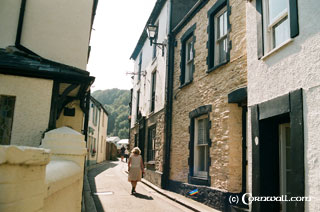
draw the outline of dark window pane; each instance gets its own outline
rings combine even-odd
[[[15,97],[9,96],[5,96],[1,95],[0,98],[0,144],[5,145],[9,145],[10,143],[11,134],[12,128],[13,119],[15,102]]]

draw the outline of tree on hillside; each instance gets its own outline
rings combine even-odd
[[[108,117],[108,128],[107,132],[108,136],[117,136],[123,139],[128,138],[129,134],[129,125],[128,118],[129,114],[130,90],[122,90],[115,88],[114,89],[100,90],[93,92],[92,95],[95,98],[101,103],[102,103],[108,112],[109,116]]]

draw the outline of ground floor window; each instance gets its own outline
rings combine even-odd
[[[196,119],[195,124],[194,141],[194,176],[197,176],[203,178],[207,178],[208,172],[208,166],[207,168],[208,160],[208,116],[206,115],[200,117]]]
[[[155,159],[155,151],[156,131],[156,127],[155,125],[150,127],[149,126],[148,133],[148,151],[147,155],[148,161],[154,161]]]
[[[210,180],[209,169],[211,162],[209,151],[211,146],[211,142],[209,134],[210,128],[211,128],[210,113],[212,110],[212,105],[205,105],[197,108],[189,113],[190,123],[189,130],[190,134],[189,151],[189,157],[188,161],[189,165],[189,177],[188,182],[191,184],[203,185],[210,186]]]
[[[12,96],[11,96],[0,95],[0,144],[3,145],[9,145],[10,143],[12,128],[14,112],[15,103],[16,97]]]

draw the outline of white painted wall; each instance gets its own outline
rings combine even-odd
[[[37,54],[47,59],[72,66],[82,69],[86,69],[88,52],[92,12],[93,0],[56,0],[52,1],[34,0],[28,0],[26,4],[21,40],[21,44]],[[21,4],[21,0],[1,0],[0,5],[0,32],[1,36],[0,43],[0,48],[5,48],[10,45],[14,45],[15,42]]]
[[[42,134],[48,127],[51,102],[51,96],[53,81],[44,79],[30,78],[0,74],[0,95],[5,95],[16,96],[13,123],[11,137],[11,144],[14,145],[35,146],[39,146],[40,144]]]
[[[5,48],[10,45],[14,45],[16,36],[17,28],[18,24],[21,1],[22,0],[1,0],[0,3],[0,33],[1,37],[0,42],[0,48]]]
[[[34,0],[27,1],[21,40],[21,44],[43,57],[54,61],[84,69],[86,69],[90,31],[93,0],[56,0],[52,1]]]
[[[320,2],[318,0],[302,1],[298,1],[299,26],[300,32],[296,38],[278,51],[264,59],[257,60],[257,15],[255,5],[255,0],[247,3],[247,40],[248,76],[248,105],[251,106],[288,93],[299,88],[303,88],[305,140],[305,195],[314,198],[314,201],[306,202],[306,211],[320,211],[320,206],[316,199],[320,199],[320,147],[319,133],[320,119],[320,112],[319,108],[320,96],[320,24],[319,20],[320,16],[319,11]],[[248,179],[249,187],[250,191],[252,178],[251,173],[252,166],[251,149],[251,125],[249,121],[248,130],[249,130],[248,137],[249,174]],[[250,109],[248,113],[250,121]]]
[[[101,111],[100,116],[100,120],[99,124],[100,126],[98,135],[99,137],[99,141],[98,145],[99,145],[97,153],[97,163],[103,162],[106,158],[106,141],[107,133],[108,117],[106,113],[102,110]]]
[[[142,57],[142,66],[141,71],[146,73],[146,75],[141,75],[141,79],[142,80],[138,81],[138,75],[134,75],[132,103],[132,112],[131,127],[133,127],[136,121],[137,90],[140,90],[140,102],[139,107],[142,115],[147,117],[150,115],[151,103],[151,85],[152,81],[151,78],[153,71],[157,70],[156,79],[156,94],[155,107],[154,114],[164,108],[165,104],[165,98],[166,72],[166,68],[167,48],[164,49],[164,56],[162,56],[162,52],[160,48],[157,47],[157,55],[155,59],[152,59],[153,51],[153,46],[150,46],[150,40],[146,39],[141,51],[143,56]],[[158,18],[155,23],[158,23],[158,43],[166,42],[168,33],[168,25],[167,20],[169,19],[168,14],[169,6],[168,2],[166,2],[160,13]],[[140,56],[138,55],[134,62],[134,72],[138,74],[138,65]]]

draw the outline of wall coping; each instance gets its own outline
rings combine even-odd
[[[51,160],[49,164],[47,165],[46,170],[46,180],[45,178],[47,188],[46,191],[46,195],[47,197],[60,190],[72,184],[77,180],[82,178],[82,168],[76,163],[72,161],[64,160]]]
[[[34,165],[32,166],[41,165],[45,165],[49,163],[50,159],[50,150],[42,148],[28,147],[24,146],[6,145],[1,145],[0,148],[0,165],[8,164],[17,165]]]

